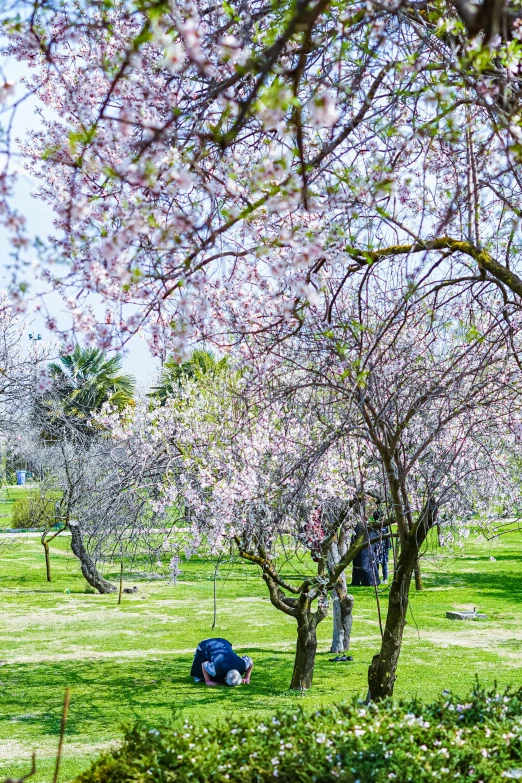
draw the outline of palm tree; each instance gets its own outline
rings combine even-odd
[[[54,391],[67,406],[68,411],[71,415],[88,416],[100,411],[103,405],[108,402],[120,411],[134,402],[135,379],[130,375],[121,373],[122,357],[119,353],[109,358],[102,350],[95,348],[84,349],[77,346],[73,353],[61,356],[59,362],[49,364],[49,370],[54,382]]]
[[[109,358],[102,350],[95,348],[84,349],[78,346],[71,354],[63,354],[58,361],[49,365],[49,371],[53,381],[53,388],[39,400],[35,407],[35,415],[42,424],[42,437],[46,440],[56,441],[61,438],[77,434],[92,435],[97,429],[92,426],[92,416],[100,412],[104,403],[109,403],[121,411],[128,406],[134,404],[135,378],[121,372],[122,357],[119,353]]]
[[[215,356],[210,350],[195,349],[187,362],[178,363],[172,356],[165,362],[157,386],[152,388],[150,396],[159,400],[164,405],[168,398],[174,396],[178,393],[183,380],[188,379],[198,380],[210,376],[216,376],[230,368],[227,356],[217,360]]]

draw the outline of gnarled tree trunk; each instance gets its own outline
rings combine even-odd
[[[295,660],[290,689],[300,691],[309,689],[312,684],[317,646],[317,625],[327,616],[328,606],[324,596],[319,596],[315,592],[312,596],[307,592],[302,592],[295,597],[286,597],[269,572],[265,571],[262,576],[268,587],[272,604],[277,608],[294,618],[297,622],[297,638]],[[317,610],[311,611],[313,603],[319,597]]]
[[[240,538],[235,538],[241,557],[248,561],[257,563],[261,566],[263,578],[268,588],[271,602],[273,606],[297,620],[297,638],[296,651],[290,689],[302,691],[310,688],[312,684],[317,646],[317,626],[326,617],[328,610],[327,591],[331,590],[332,584],[325,591],[324,580],[321,586],[313,585],[312,580],[307,579],[298,587],[288,583],[277,573],[274,564],[261,544],[256,543],[257,553],[252,547],[246,548]],[[322,557],[318,563],[318,572],[321,577],[324,573],[324,561]],[[316,611],[311,611],[315,601],[317,601]],[[287,596],[283,590],[291,594]]]
[[[369,697],[374,701],[391,696],[393,692],[409,600],[409,592],[411,580],[419,557],[419,552],[422,545],[432,524],[435,514],[435,506],[428,505],[421,517],[419,523],[407,535],[401,547],[390,591],[387,617],[381,647],[380,653],[374,656],[368,672]]]
[[[82,573],[88,583],[102,594],[117,592],[117,587],[108,581],[97,571],[95,563],[85,548],[79,523],[70,521],[68,525],[71,531],[71,548],[73,552],[79,559]]]
[[[343,653],[349,651],[353,618],[352,611],[355,598],[347,593],[346,578],[344,570],[339,577],[332,592],[333,614],[333,627],[331,653]],[[341,536],[341,540],[334,539],[328,548],[327,559],[329,569],[331,573],[347,551],[346,536]]]
[[[317,624],[314,620],[314,615],[307,611],[298,618],[298,630],[295,661],[290,688],[292,690],[306,690],[311,688],[315,664],[315,659],[317,648],[317,637],[316,630]]]
[[[353,618],[352,609],[353,611],[354,596],[347,594],[345,573],[341,575],[332,594],[333,602],[333,629],[331,651],[333,653],[344,653],[349,651]]]

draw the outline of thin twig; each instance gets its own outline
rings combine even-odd
[[[70,689],[66,688],[63,708],[60,731],[60,735],[54,775],[53,779],[53,783],[57,783],[58,779],[62,750],[65,731],[67,722],[70,697]]]
[[[120,566],[120,573],[119,590],[118,605],[121,605],[122,596],[123,580],[123,557],[121,557]]]
[[[36,772],[36,754],[33,750],[32,757],[32,765],[30,771],[24,775],[19,778],[7,778],[3,783],[22,783]]]
[[[213,619],[212,630],[214,630],[216,624],[217,616],[216,586],[217,575],[220,562],[218,561],[215,566],[214,572],[213,589]]]

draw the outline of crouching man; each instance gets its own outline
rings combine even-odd
[[[201,642],[196,649],[190,674],[196,682],[204,681],[209,686],[224,684],[235,686],[242,683],[249,684],[253,663],[252,659],[246,655],[241,657],[234,653],[230,642],[221,638],[210,638]]]

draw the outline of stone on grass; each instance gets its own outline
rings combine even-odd
[[[475,611],[446,611],[446,618],[452,620],[486,620],[488,615],[478,613]]]

